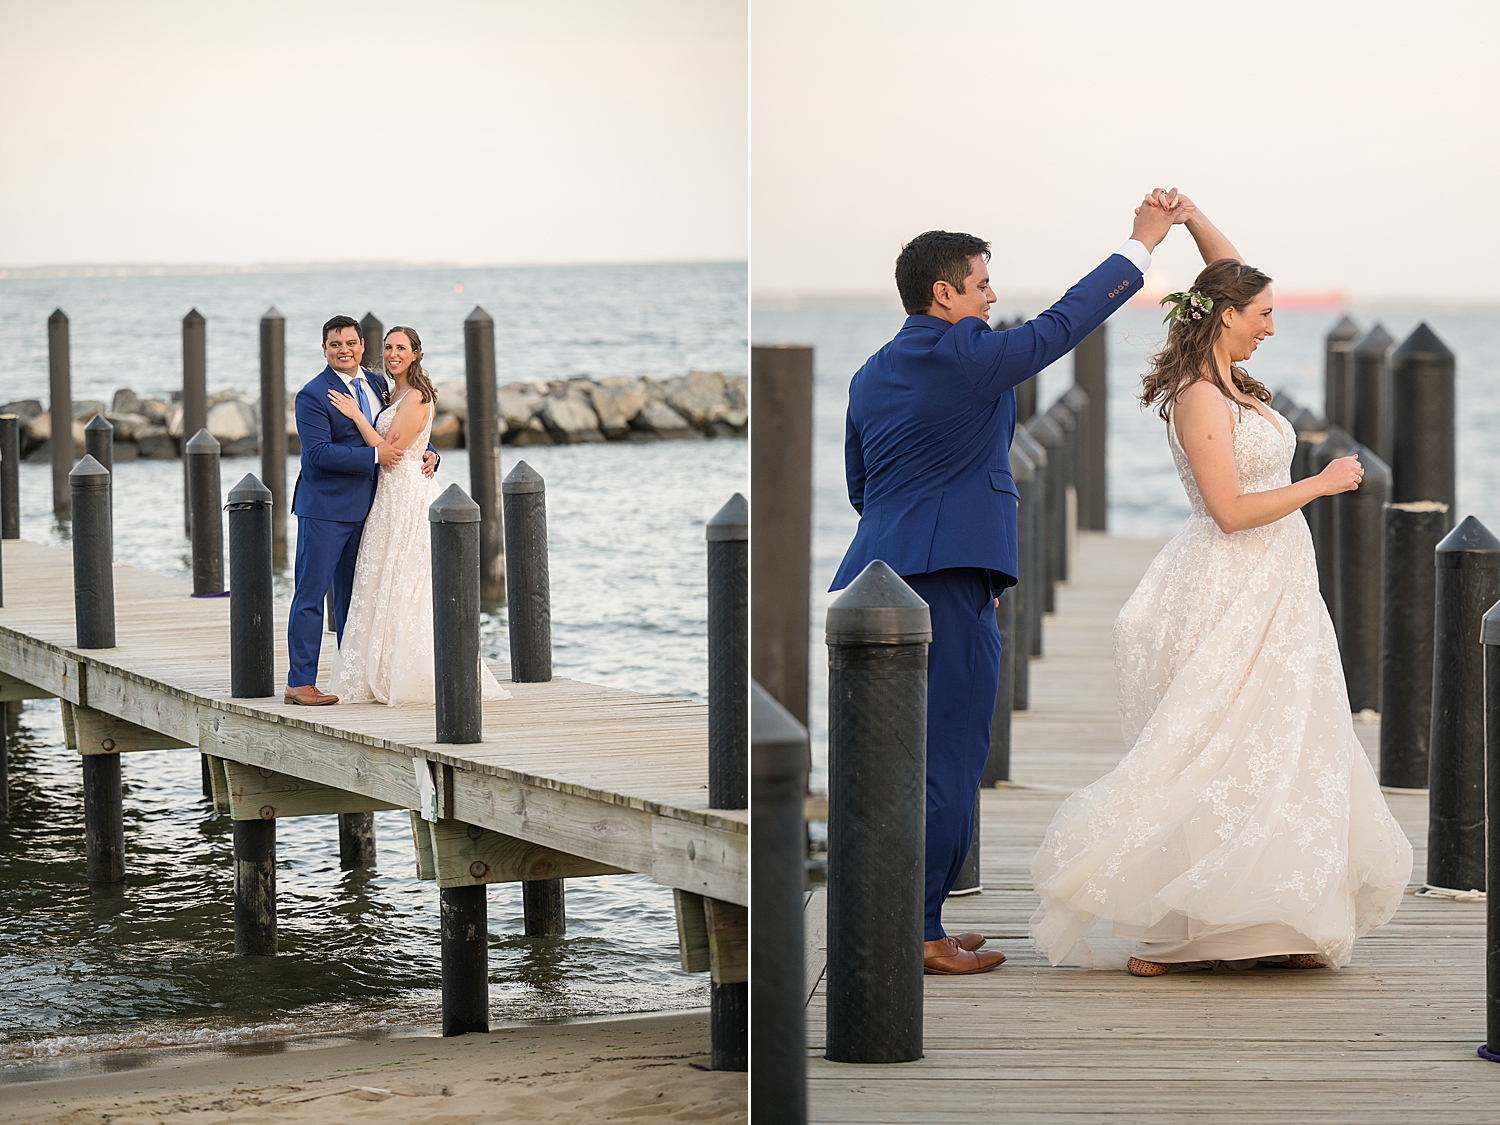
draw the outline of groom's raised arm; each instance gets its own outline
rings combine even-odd
[[[964,369],[976,391],[992,400],[1062,358],[1141,289],[1141,280],[1151,258],[1144,244],[1131,240],[1068,290],[1053,306],[1016,328],[997,332],[975,318],[966,318],[954,326],[955,341]]]
[[[366,445],[353,446],[334,443],[331,438],[330,407],[326,401],[319,403],[314,395],[303,389],[295,397],[295,413],[298,435],[304,458],[323,471],[368,476],[373,476],[377,462],[376,448]]]

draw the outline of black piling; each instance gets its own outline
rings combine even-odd
[[[113,442],[114,426],[102,415],[95,415],[85,427],[85,450],[88,455],[94,457],[112,476],[113,468]]]
[[[338,813],[339,847],[341,869],[376,867],[376,839],[373,812]]]
[[[383,350],[384,327],[381,321],[371,312],[367,312],[360,322],[360,332],[364,347],[362,366],[375,372],[384,373]]]
[[[1295,482],[1311,475],[1312,451],[1326,436],[1327,422],[1308,408],[1298,408],[1289,419],[1296,433],[1297,441],[1291,468],[1291,479]]]
[[[274,494],[252,474],[246,474],[229,494],[227,506],[229,537],[230,599],[230,662],[231,696],[235,698],[263,698],[275,695],[273,598],[272,593],[273,526]]]
[[[200,428],[186,444],[184,451],[188,487],[194,596],[221,596],[224,592],[223,532],[221,511],[220,444],[205,428]]]
[[[829,652],[829,799],[827,1059],[839,1062],[905,1062],[922,1056],[927,652],[931,631],[928,607],[883,561],[871,562],[827,610],[826,638]]]
[[[1436,548],[1435,629],[1429,775],[1429,841],[1427,884],[1455,890],[1485,889],[1485,828],[1484,647],[1481,635],[1482,618],[1500,597],[1500,541],[1476,518],[1467,516]]]
[[[1352,426],[1352,383],[1351,352],[1354,342],[1361,334],[1357,325],[1349,316],[1344,316],[1325,338],[1325,394],[1324,415],[1329,424],[1339,426],[1348,432]]]
[[[1075,468],[1074,481],[1078,497],[1078,528],[1105,531],[1107,523],[1107,324],[1100,324],[1074,350],[1074,387],[1064,394],[1063,399],[1078,418],[1078,455]]]
[[[194,307],[182,320],[183,369],[182,414],[182,441],[186,443],[207,425],[206,356],[206,324],[202,315]],[[185,532],[191,533],[192,523],[190,466],[184,449],[184,502]]]
[[[82,762],[83,802],[85,832],[86,878],[90,884],[103,886],[120,885],[126,878],[120,753],[84,754]]]
[[[14,414],[0,414],[0,539],[15,539],[20,537],[19,492],[19,463],[20,459],[19,416]]]
[[[1037,404],[1037,394],[1036,379],[1033,377],[1022,382],[1014,388],[1016,399],[1016,426],[1023,426],[1035,416]]]
[[[8,819],[10,812],[8,790],[8,738],[9,728],[8,703],[0,702],[0,820]]]
[[[1305,508],[1314,543],[1320,591],[1335,629],[1339,630],[1339,564],[1335,496],[1322,496],[1314,499]],[[1327,435],[1312,451],[1311,475],[1321,473],[1332,461],[1351,454],[1356,446],[1351,437],[1339,427],[1330,425]]]
[[[1487,813],[1491,841],[1487,855],[1487,886],[1500,887],[1500,842],[1495,838],[1500,831],[1500,605],[1495,605],[1484,616],[1481,636],[1484,647]],[[1478,1053],[1489,1061],[1500,1062],[1500,895],[1486,894],[1486,1041]]]
[[[751,687],[751,892],[750,937],[751,974],[756,986],[750,998],[752,1036],[750,1046],[751,1098],[756,1123],[804,1125],[807,1119],[804,995],[804,800],[810,756],[807,730],[758,683]]]
[[[506,599],[506,567],[501,505],[500,439],[497,412],[497,391],[493,318],[477,305],[464,322],[466,392],[467,396],[465,438],[470,468],[471,494],[479,509],[481,597],[485,602],[497,603]]]
[[[949,893],[950,898],[982,893],[981,864],[982,841],[981,836],[981,806],[980,793],[976,789],[970,845],[955,882]]]
[[[262,317],[259,324],[262,483],[270,492],[272,499],[271,515],[272,557],[275,563],[285,563],[287,559],[287,517],[288,501],[286,487],[287,436],[285,413],[285,318],[273,305]]]
[[[482,739],[482,714],[479,667],[480,563],[481,558],[480,507],[454,483],[428,508],[432,539],[437,743],[472,744]],[[441,889],[442,1023],[444,1037],[488,1030],[487,931],[487,901],[485,884]]]
[[[803,345],[756,345],[752,346],[750,391],[756,438],[751,444],[752,521],[757,530],[751,545],[754,592],[751,602],[751,676],[804,726],[808,722],[812,468],[814,349]]]
[[[519,461],[502,484],[507,579],[506,594],[510,647],[511,677],[514,682],[548,682],[552,677],[552,647],[545,481],[526,461]],[[523,884],[525,932],[528,936],[556,936],[566,932],[563,880],[543,880]]]
[[[709,805],[713,808],[739,809],[746,807],[748,779],[748,715],[749,687],[748,664],[748,501],[738,492],[709,521],[706,528],[707,549],[709,758]]]
[[[1029,709],[1029,659],[1031,652],[1031,604],[1034,599],[1036,580],[1032,540],[1033,511],[1036,503],[1035,491],[1036,469],[1031,457],[1017,444],[1013,442],[1009,455],[1012,476],[1017,488],[1017,531],[1018,583],[1012,590],[1014,630],[1011,656],[1012,674],[1012,711],[1023,711]]]
[[[1077,419],[1071,408],[1062,397],[1049,406],[1048,415],[1063,433],[1060,450],[1061,464],[1061,498],[1058,504],[1059,519],[1054,534],[1058,536],[1057,550],[1059,563],[1058,580],[1065,583],[1069,577],[1076,526],[1077,499],[1075,469],[1078,457],[1077,446],[1079,436]]]
[[[1386,463],[1390,463],[1390,392],[1389,359],[1393,338],[1378,324],[1353,345],[1351,352],[1351,408],[1353,427],[1350,433],[1356,442],[1372,450]]]
[[[1393,498],[1396,502],[1435,501],[1451,506],[1456,505],[1455,424],[1455,356],[1425,323],[1420,324],[1391,355],[1391,433]]]
[[[993,715],[988,757],[982,776],[981,785],[990,786],[1011,780],[1011,722],[1014,700],[1016,646],[1016,619],[1017,589],[1013,587],[1000,594],[995,612],[1001,640],[1001,653],[997,695]]]
[[[1028,656],[1042,655],[1042,619],[1046,604],[1045,589],[1047,583],[1045,521],[1049,462],[1048,453],[1032,435],[1028,427],[1021,426],[1015,432],[1011,448],[1023,451],[1032,461],[1034,478],[1029,500],[1023,495],[1023,504],[1018,505],[1018,522],[1024,518],[1025,523],[1018,526],[1018,538],[1027,558],[1020,565],[1029,569],[1032,579],[1025,596],[1026,602]]]
[[[1049,412],[1034,418],[1027,426],[1028,433],[1046,451],[1047,459],[1044,487],[1040,491],[1042,500],[1039,527],[1044,565],[1042,588],[1042,608],[1047,614],[1055,610],[1055,586],[1062,578],[1066,542],[1065,507],[1067,475],[1064,451],[1065,433]]]
[[[68,316],[59,307],[48,319],[49,387],[49,407],[53,503],[55,514],[60,518],[68,518],[70,514],[71,494],[69,476],[74,464],[70,360],[70,328]]]
[[[1386,508],[1384,525],[1381,666],[1380,783],[1386,787],[1426,790],[1428,784],[1431,717],[1435,590],[1435,549],[1452,527],[1452,508],[1437,502],[1392,503]]]
[[[235,869],[233,906],[236,956],[275,956],[277,949],[276,858],[276,822],[274,817],[252,820],[235,820],[233,827],[233,844]]]
[[[1351,710],[1380,710],[1382,551],[1384,536],[1384,509],[1390,499],[1391,477],[1389,467],[1369,449],[1356,447],[1365,476],[1357,489],[1339,495],[1335,506],[1339,561],[1340,648]]]

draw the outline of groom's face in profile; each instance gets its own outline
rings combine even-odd
[[[359,332],[355,327],[346,327],[327,333],[324,345],[325,358],[330,367],[338,372],[351,375],[357,371],[363,356],[364,344]]]
[[[930,315],[939,316],[953,323],[969,315],[987,320],[996,297],[991,287],[988,264],[982,255],[976,254],[969,257],[970,269],[961,293],[947,281],[939,280],[934,285],[934,302]]]

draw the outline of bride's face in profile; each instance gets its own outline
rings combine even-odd
[[[403,332],[391,332],[384,341],[384,363],[386,372],[394,376],[402,375],[410,365],[414,357],[414,352],[409,338]]]
[[[1230,307],[1223,313],[1223,327],[1220,338],[1227,351],[1231,362],[1239,362],[1249,359],[1264,338],[1274,335],[1272,289],[1268,286],[1253,298],[1243,311]]]

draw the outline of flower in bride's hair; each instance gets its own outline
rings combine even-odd
[[[1213,307],[1213,300],[1204,294],[1192,290],[1184,292],[1172,293],[1161,299],[1160,304],[1164,306],[1171,306],[1163,320],[1163,324],[1175,318],[1178,322],[1186,324],[1201,320]]]

